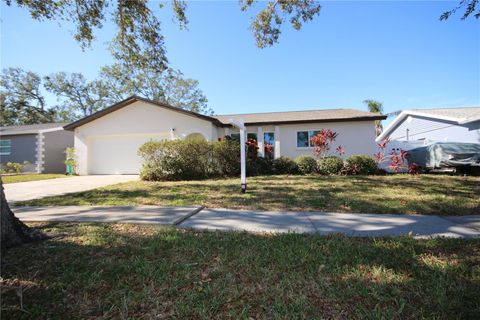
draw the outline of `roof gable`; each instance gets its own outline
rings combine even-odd
[[[417,109],[402,111],[376,139],[376,141],[381,141],[389,137],[393,131],[397,129],[409,116],[413,116],[431,119],[441,121],[446,121],[460,125],[478,121],[480,121],[480,107],[465,107],[461,108],[449,108],[427,109]]]
[[[171,106],[165,103],[160,102],[151,100],[136,96],[132,96],[111,106],[97,112],[91,115],[64,126],[65,130],[72,130],[83,125],[91,122],[106,115],[130,105],[135,102],[139,101],[151,104],[163,108],[173,111],[181,113],[194,117],[209,121],[217,125],[222,125],[218,120],[212,117],[204,115],[194,112]]]

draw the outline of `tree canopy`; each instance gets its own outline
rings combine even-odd
[[[0,80],[0,114],[3,125],[8,125],[31,124],[53,122],[55,119],[55,111],[47,108],[44,96],[41,89],[41,78],[38,74],[29,71],[25,71],[19,68],[9,68],[3,70]]]

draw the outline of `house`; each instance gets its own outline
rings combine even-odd
[[[207,116],[136,96],[132,96],[103,110],[63,127],[74,132],[77,161],[77,170],[79,174],[138,174],[141,166],[141,160],[137,153],[140,146],[149,140],[195,138],[201,137],[209,141],[214,141],[227,135],[235,136],[238,132],[228,123],[232,119],[242,119],[247,127],[248,137],[258,141],[260,155],[264,156],[267,143],[272,146],[272,157],[286,156],[292,158],[302,155],[313,155],[313,149],[309,142],[310,137],[323,128],[328,128],[339,133],[335,144],[345,146],[346,156],[353,154],[375,154],[375,120],[386,119],[382,115],[351,109],[322,110]]]
[[[23,171],[41,173],[65,173],[65,149],[68,147],[73,147],[74,139],[72,132],[64,130],[63,127],[67,123],[47,123],[41,124],[15,126],[10,126],[0,127],[0,162],[4,165],[9,162],[23,163],[27,160],[30,164],[25,167]]]
[[[406,145],[416,146],[426,144],[430,142],[451,142],[480,143],[480,107],[466,107],[462,108],[419,109],[403,111],[393,121],[377,138],[377,143],[386,139]]]

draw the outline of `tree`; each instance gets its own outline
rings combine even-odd
[[[367,105],[369,112],[383,114],[383,103],[370,99],[369,99],[362,101]],[[383,129],[383,127],[381,123],[381,120],[376,120],[375,122],[376,132],[376,136],[378,136],[382,133]]]
[[[0,80],[0,108],[2,123],[1,125],[18,125],[54,122],[56,115],[55,110],[46,108],[45,99],[41,91],[41,78],[38,74],[29,71],[25,71],[20,68],[8,68],[3,70]]]
[[[165,102],[173,106],[187,110],[205,114],[212,114],[212,109],[207,106],[208,101],[204,94],[198,87],[199,84],[197,80],[186,78],[185,79],[181,71],[169,68],[162,72],[152,69],[130,69],[121,64],[116,64],[102,68],[101,79],[103,86],[109,89],[109,93],[108,100],[112,103],[117,102],[131,95],[139,95],[152,100]]]
[[[464,20],[470,16],[471,15],[473,15],[476,19],[480,18],[480,8],[478,8],[480,0],[461,0],[457,6],[451,10],[445,12],[440,16],[440,20],[446,20],[452,15],[456,13],[459,9],[463,9],[465,10],[463,15],[461,19]]]
[[[168,62],[160,22],[148,5],[150,1],[110,0],[94,0],[72,1],[44,0],[40,1],[26,0],[3,0],[9,7],[13,3],[22,8],[27,9],[34,20],[47,20],[66,21],[72,23],[76,29],[73,36],[83,49],[90,46],[95,37],[94,32],[102,28],[105,22],[111,20],[116,24],[116,34],[110,42],[109,48],[114,58],[131,68],[151,68],[160,72],[167,69]],[[293,27],[298,30],[320,12],[320,5],[314,0],[273,0],[267,2],[265,9],[259,11],[252,22],[251,27],[258,47],[263,48],[272,45],[277,42],[280,34],[280,27],[284,21],[288,19]],[[179,22],[180,28],[185,29],[188,23],[186,14],[187,6],[185,1],[175,0],[171,2],[174,15],[174,21]],[[245,11],[255,5],[256,1],[252,0],[240,0],[241,10]],[[160,9],[165,5],[160,2]]]
[[[313,20],[315,16],[319,14],[322,6],[316,1],[310,0],[277,0],[267,2],[266,7],[258,12],[252,21],[250,27],[252,31],[258,47],[263,48],[270,46],[278,42],[279,37],[281,33],[280,26],[288,19],[294,30],[300,30],[303,23]],[[255,4],[256,0],[240,0],[242,11],[246,11]]]
[[[85,77],[80,73],[73,73],[69,74],[64,72],[59,72],[45,77],[45,88],[49,91],[57,96],[57,98],[61,103],[56,108],[58,113],[67,121],[72,121],[89,115],[107,106],[107,98],[109,94],[109,89],[100,80],[87,81]]]
[[[35,229],[30,228],[23,223],[19,219],[15,217],[8,204],[5,196],[2,179],[0,178],[1,207],[0,217],[1,221],[0,226],[0,234],[1,248],[7,248],[28,242],[46,239],[46,235]]]

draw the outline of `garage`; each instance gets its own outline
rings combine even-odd
[[[142,162],[141,158],[138,154],[138,149],[146,142],[153,140],[159,140],[167,138],[168,134],[159,134],[155,135],[125,135],[105,136],[91,137],[89,143],[89,157],[88,162],[89,174],[139,174]]]
[[[131,174],[140,174],[142,159],[138,154],[138,149],[146,142],[153,140],[169,140],[201,138],[211,141],[217,139],[217,128],[222,125],[218,119],[181,109],[159,102],[134,96],[91,115],[76,121],[63,128],[74,132],[74,139],[76,167],[76,174],[83,175],[95,174],[100,175]]]

